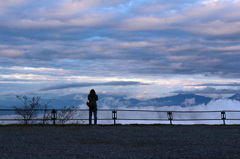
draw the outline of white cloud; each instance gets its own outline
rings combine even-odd
[[[190,106],[196,104],[195,98],[191,98],[189,99],[185,99],[185,102],[184,100],[183,105],[188,106]]]
[[[237,28],[240,28],[240,22],[225,22],[218,20],[214,21],[204,23],[206,24],[201,23],[197,23],[193,25],[190,27],[185,27],[184,30],[186,31],[190,31],[197,34],[212,35],[218,35],[216,36],[225,35],[230,35],[239,34],[240,32],[240,30]]]
[[[24,51],[20,50],[10,49],[2,49],[4,50],[0,50],[0,56],[8,57],[13,58],[17,58],[24,57]]]
[[[5,1],[0,1],[0,15],[4,15],[9,8],[12,7],[19,5],[21,5],[27,3],[28,0],[3,0]]]
[[[94,12],[95,9],[103,7],[117,7],[117,6],[126,2],[128,1],[126,0],[116,0],[112,1],[104,0],[80,0],[64,0],[60,2],[58,1],[51,6],[44,8],[40,9],[37,15],[50,18],[60,18],[60,19],[69,17],[72,18],[80,14],[86,13],[87,14]]]

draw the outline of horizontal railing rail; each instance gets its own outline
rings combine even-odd
[[[177,121],[217,121],[222,120],[224,125],[226,124],[226,120],[232,121],[235,120],[240,120],[240,110],[234,110],[200,111],[170,111],[152,110],[148,110],[126,109],[98,109],[99,112],[105,112],[109,113],[104,115],[109,117],[102,117],[97,120],[112,120],[113,124],[117,124],[117,121],[169,121],[172,126],[173,121],[179,122]],[[16,109],[0,109],[0,117],[0,121],[4,122],[5,121],[24,121],[28,123],[28,121],[39,121],[50,122],[57,125],[57,121],[62,121],[62,123],[68,121],[85,121],[89,120],[88,117],[82,118],[73,115],[69,117],[60,116],[61,112],[67,112],[74,111],[75,113],[84,112],[88,112],[88,109],[18,109],[22,114],[17,113]],[[48,117],[42,118],[44,117],[37,116],[29,118],[26,117],[28,111],[34,111],[38,113],[38,115],[44,112],[48,113]],[[155,118],[143,117],[144,118],[137,117],[142,113],[156,113]],[[230,118],[225,115],[229,113],[239,113],[239,116]],[[203,114],[210,114],[214,117],[210,119],[209,115],[206,117],[202,117]],[[195,117],[189,117],[192,113]],[[10,114],[6,114],[6,112],[13,112]],[[196,116],[196,114],[201,114],[200,116]],[[137,116],[136,118],[131,117],[133,116]],[[24,119],[23,114],[26,115]],[[134,112],[134,115],[130,114]],[[160,117],[159,114],[163,114]],[[1,114],[5,112],[2,116]]]

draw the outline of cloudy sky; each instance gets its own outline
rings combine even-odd
[[[98,93],[126,95],[130,97],[141,98],[159,97],[171,95],[178,93],[193,93],[216,96],[228,95],[240,92],[240,70],[240,0],[128,0],[57,0],[53,1],[45,0],[38,1],[34,0],[5,0],[0,2],[0,95],[4,96],[20,94],[50,96],[77,93],[88,93],[91,88],[95,88]]]

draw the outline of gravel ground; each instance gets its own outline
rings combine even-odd
[[[186,126],[154,125],[128,125],[106,126],[73,126],[69,125],[65,126],[23,126],[0,126],[0,159],[19,158],[102,158],[184,158],[240,158],[240,126],[208,126],[204,125]]]

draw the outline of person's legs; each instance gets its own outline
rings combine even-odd
[[[92,122],[92,111],[93,110],[89,109],[89,123],[91,126]]]
[[[96,126],[97,122],[97,110],[94,110],[94,123]]]

